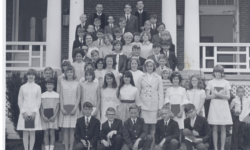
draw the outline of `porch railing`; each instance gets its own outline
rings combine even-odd
[[[200,58],[200,65],[201,71],[206,72],[212,72],[214,66],[218,64],[219,65],[221,65],[225,67],[225,72],[235,73],[239,74],[240,73],[250,73],[250,51],[249,53],[250,47],[250,43],[200,43],[200,53],[201,51]]]
[[[19,71],[26,70],[31,67],[38,70],[42,70],[45,67],[46,63],[46,42],[6,42],[6,71]]]

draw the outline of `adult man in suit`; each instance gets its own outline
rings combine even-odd
[[[169,64],[171,69],[174,71],[175,71],[175,69],[178,64],[178,60],[176,56],[174,51],[170,51],[171,43],[170,41],[165,41],[165,40],[161,42],[162,49],[160,53],[165,55],[168,59]]]
[[[143,71],[143,66],[146,60],[145,58],[141,57],[140,58],[141,49],[139,45],[133,45],[132,50],[132,57],[128,59],[128,63],[129,62],[131,58],[135,58],[139,60],[139,62],[138,69],[142,71]],[[127,66],[127,70],[131,70],[128,68],[131,68],[131,66]]]
[[[78,33],[78,28],[83,28],[85,32],[86,31],[87,31],[88,26],[87,21],[87,16],[84,14],[83,13],[80,17],[81,24],[80,22],[80,24],[76,26],[75,35],[75,40],[77,40],[79,38]]]
[[[96,3],[96,13],[91,14],[90,19],[90,24],[93,24],[94,23],[94,19],[97,18],[98,18],[102,21],[101,22],[100,28],[104,29],[104,28],[107,24],[107,17],[105,13],[103,13],[103,4],[98,3],[97,5]]]
[[[99,120],[94,117],[91,116],[91,114],[93,110],[93,106],[90,102],[86,102],[83,104],[83,108],[84,116],[78,119],[77,120],[74,137],[75,135],[76,144],[74,148],[74,150],[88,150],[89,147],[90,149],[91,150],[96,150],[98,141],[100,137],[100,124]]]
[[[187,104],[185,107],[185,114],[186,112],[188,119],[187,117],[184,121],[184,127],[183,134],[185,137],[185,143],[187,150],[191,150],[193,149],[192,147],[196,148],[198,150],[207,150],[209,140],[211,133],[211,131],[208,123],[206,119],[206,118],[203,117],[196,114],[196,110],[194,105],[192,104]],[[190,140],[187,140],[188,139]]]
[[[145,123],[143,118],[138,117],[139,113],[139,108],[136,104],[132,104],[129,108],[129,110],[130,118],[125,121],[124,124],[123,135],[124,143],[121,150],[133,150],[137,149],[148,150],[152,142],[152,136],[148,135],[148,127]]]
[[[177,122],[170,118],[172,113],[171,113],[170,109],[163,107],[161,110],[161,116],[163,119],[157,121],[156,125],[155,136],[155,145],[156,143],[155,149],[158,150],[167,150],[165,149],[171,150],[175,150],[178,148],[178,144],[179,144],[178,140],[180,133],[179,127]]]
[[[127,32],[131,32],[133,35],[133,33],[138,31],[138,18],[136,16],[132,15],[131,16],[132,6],[130,4],[126,4],[124,9],[125,13],[124,17],[126,18],[126,22],[127,22],[126,28]]]
[[[161,34],[165,29],[165,25],[162,21],[161,23],[158,23],[156,27],[158,32],[158,34],[155,34],[152,39],[152,43],[159,42],[157,43],[161,43],[162,39],[161,38]]]
[[[145,21],[148,19],[148,14],[147,12],[143,10],[144,6],[143,1],[142,0],[138,1],[137,2],[137,6],[136,4],[137,10],[135,13],[135,15],[138,19],[138,31],[141,32],[142,32],[141,27],[144,26]]]
[[[101,143],[99,147],[98,146],[98,150],[111,150],[109,149],[116,150],[121,150],[122,144],[123,137],[122,139],[123,132],[123,128],[122,121],[118,119],[115,118],[116,114],[116,112],[114,108],[110,107],[106,110],[106,116],[108,119],[107,121],[102,124],[101,137]]]
[[[115,23],[114,25],[114,21],[115,21],[113,16],[108,16],[108,22],[109,24],[105,26],[104,31],[105,34],[108,33],[112,35],[114,39],[114,29],[118,27]]]

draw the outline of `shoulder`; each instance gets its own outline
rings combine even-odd
[[[203,122],[207,122],[207,119],[204,117],[199,115],[198,114],[196,119],[198,119]]]
[[[91,120],[92,118],[95,123],[100,123],[98,119],[92,116],[91,115]]]
[[[115,120],[118,124],[122,124],[122,120],[115,118]]]
[[[140,123],[145,123],[144,119],[139,117],[137,118]]]
[[[77,122],[83,122],[84,120],[84,116],[79,118],[78,117]]]
[[[158,125],[164,120],[162,119],[159,120],[158,119],[156,124]]]
[[[170,119],[169,124],[170,122],[173,126],[177,127],[178,126],[178,122],[174,121],[176,120]]]

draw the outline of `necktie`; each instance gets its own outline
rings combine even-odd
[[[135,126],[135,119],[133,119],[133,123]]]
[[[129,21],[129,15],[127,15],[127,24]]]
[[[240,98],[241,103],[241,112],[243,108],[242,107],[243,107],[242,104],[242,98]]]
[[[112,23],[111,25],[110,23],[110,28],[113,29]]]
[[[166,132],[167,128],[168,125],[166,120],[165,125],[165,130]]]
[[[83,39],[81,39],[81,43],[83,43]]]
[[[113,124],[114,123],[110,123],[110,128],[112,128]]]
[[[101,46],[101,40],[99,40],[99,46]]]
[[[87,116],[86,122],[86,126],[88,126],[89,122],[88,118]]]
[[[194,119],[191,119],[191,127],[194,127]]]

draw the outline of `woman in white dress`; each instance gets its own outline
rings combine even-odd
[[[128,63],[128,67],[127,67],[130,72],[132,73],[134,81],[136,87],[138,87],[138,82],[139,78],[141,78],[144,73],[142,71],[138,70],[139,60],[135,58],[131,58]]]
[[[206,94],[207,98],[212,100],[211,101],[208,114],[208,124],[213,125],[213,129],[212,133],[213,137],[214,150],[218,150],[217,144],[218,140],[218,126],[220,126],[221,136],[221,150],[226,150],[224,149],[226,138],[226,125],[231,125],[232,123],[232,119],[229,107],[228,100],[230,97],[230,91],[231,87],[228,81],[224,79],[224,69],[221,65],[216,65],[213,70],[213,74],[212,74],[214,78],[208,82],[206,89],[207,89]]]
[[[92,34],[88,33],[86,33],[84,37],[84,39],[86,43],[86,44],[88,47],[88,53],[85,55],[90,58],[91,58],[91,54],[92,50],[98,50],[99,52],[99,48],[95,47],[95,45],[93,43],[93,38]]]
[[[107,33],[108,34],[105,34],[103,38],[104,40],[104,45],[100,47],[99,54],[99,58],[105,58],[106,55],[112,54],[114,53],[113,48],[112,41],[113,43],[113,38],[111,34]]]
[[[202,81],[197,75],[193,75],[192,77],[191,75],[189,86],[189,90],[187,90],[187,97],[190,102],[195,105],[196,111],[197,109],[197,114],[201,115],[201,116],[205,117],[204,105],[206,96],[206,94],[204,90],[203,91],[204,87]]]
[[[149,32],[143,31],[141,34],[142,45],[141,46],[140,45],[141,49],[140,57],[144,57],[142,58],[146,59],[153,54],[153,49],[152,51],[153,45],[154,44],[150,43],[151,36]]]
[[[42,130],[41,121],[39,110],[41,103],[41,90],[40,86],[35,83],[35,77],[37,76],[37,72],[33,69],[29,69],[27,73],[27,78],[28,80],[26,84],[22,85],[19,91],[18,100],[18,104],[20,111],[19,117],[18,119],[17,130],[22,130],[23,132],[23,142],[25,150],[32,149],[33,149],[35,141],[35,131],[38,130]],[[32,123],[34,119],[34,127],[27,127],[29,119]]]

